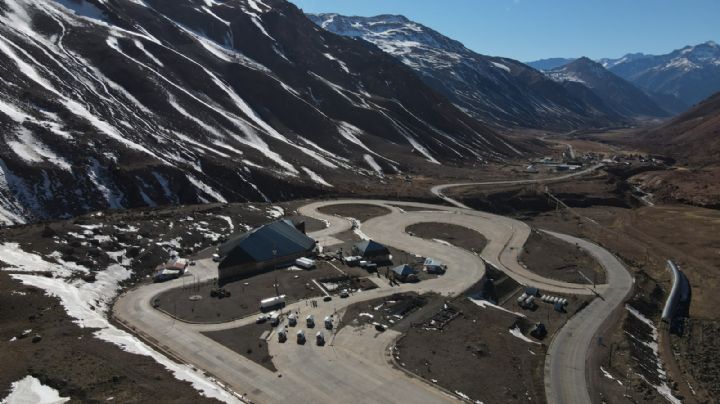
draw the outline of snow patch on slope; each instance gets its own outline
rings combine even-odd
[[[53,388],[43,384],[35,377],[29,375],[24,378],[11,384],[10,394],[3,399],[0,404],[59,404],[67,402],[70,398],[61,397],[58,391]]]

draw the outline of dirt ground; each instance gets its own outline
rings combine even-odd
[[[453,245],[466,250],[479,253],[484,249],[487,243],[487,239],[481,234],[466,227],[452,224],[431,222],[413,224],[405,229],[405,231],[415,236],[427,239],[436,239],[448,242]]]
[[[158,308],[183,321],[203,323],[221,323],[248,316],[259,311],[259,303],[262,299],[275,296],[275,280],[277,279],[279,293],[286,295],[286,302],[290,303],[295,301],[323,296],[323,291],[312,281],[327,277],[333,277],[343,275],[369,276],[365,269],[348,267],[336,260],[332,263],[318,260],[316,269],[306,270],[279,269],[236,281],[225,285],[224,289],[230,292],[232,296],[220,299],[210,296],[211,290],[216,287],[212,284],[193,285],[190,279],[186,287],[173,289],[165,292],[156,297]],[[190,298],[198,295],[202,297],[198,300],[191,300]]]
[[[269,353],[267,342],[261,338],[266,331],[268,332],[273,328],[267,323],[265,324],[253,324],[241,327],[226,330],[204,333],[204,335],[273,372],[278,371],[272,361],[272,357]]]
[[[530,270],[545,277],[567,282],[587,284],[591,282],[598,284],[605,283],[605,272],[596,260],[580,248],[552,236],[533,229],[520,257],[521,262]],[[584,278],[578,271],[582,272],[585,276]],[[589,282],[585,277],[591,280]]]
[[[331,215],[337,215],[343,217],[351,217],[363,222],[369,219],[385,215],[390,213],[390,210],[381,206],[364,204],[340,204],[336,205],[324,206],[318,209],[319,212]]]
[[[78,327],[67,314],[56,298],[46,296],[43,291],[22,285],[10,278],[8,274],[0,272],[0,316],[2,323],[0,335],[0,397],[5,397],[12,383],[30,374],[39,379],[42,383],[58,390],[61,396],[70,398],[75,402],[104,402],[110,400],[114,402],[217,402],[201,396],[189,383],[181,382],[150,357],[132,354],[124,351],[116,345],[99,340],[93,336],[94,329]],[[41,336],[40,342],[32,342],[35,335]],[[31,330],[26,337],[22,337],[25,330]]]
[[[584,306],[589,299],[569,297],[568,313],[558,313],[541,301],[535,310],[523,310],[515,306],[515,299],[522,291],[521,286],[502,273],[489,268],[492,287],[482,284],[472,285],[463,295],[451,300],[435,295],[399,294],[350,306],[344,313],[342,324],[352,327],[378,323],[403,333],[393,349],[396,365],[454,393],[468,396],[471,401],[478,400],[485,402],[545,402],[543,369],[545,346],[550,337],[573,314]],[[526,337],[536,322],[545,323],[549,333],[543,341],[527,342],[511,334],[509,329],[517,327]],[[506,311],[492,307],[482,308],[469,299],[482,291],[494,300],[499,301]]]
[[[545,403],[542,365],[545,348],[541,345],[524,341],[511,335],[507,330],[524,321],[511,314],[495,309],[483,309],[466,299],[451,302],[450,306],[460,314],[439,330],[428,327],[424,324],[413,327],[397,342],[393,353],[397,364],[425,379],[458,394],[462,393],[472,401],[492,402]]]
[[[326,228],[326,223],[314,218],[308,217],[306,216],[294,214],[288,217],[295,221],[301,221],[305,223],[305,229],[306,233],[310,233],[316,231],[322,230]]]

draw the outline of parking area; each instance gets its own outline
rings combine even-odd
[[[223,293],[212,293],[219,290],[214,282],[196,283],[192,274],[195,267],[191,267],[189,274],[183,278],[184,286],[169,290],[155,297],[154,304],[156,308],[180,320],[196,323],[221,323],[245,317],[259,311],[260,301],[278,294],[285,295],[287,303],[305,299],[319,298],[327,294],[319,285],[318,279],[342,277],[361,278],[369,276],[368,272],[358,267],[350,267],[337,260],[331,262],[316,260],[316,269],[283,268],[250,277],[226,284],[222,287]]]

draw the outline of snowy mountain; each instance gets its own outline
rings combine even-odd
[[[651,94],[674,97],[683,104],[677,104],[686,108],[701,101],[720,90],[720,46],[712,40],[698,45],[685,47],[664,55],[629,54],[619,59],[602,59],[600,62],[613,73],[627,80]]]
[[[413,164],[459,163],[502,158],[519,152],[495,133],[454,107],[449,101],[422,83],[411,70],[372,46],[325,32],[310,22],[293,4],[280,0],[0,0],[0,143],[0,222],[8,224],[75,214],[100,209],[169,204],[277,199],[311,195],[331,189],[336,180],[398,172]]]
[[[601,127],[626,122],[622,117],[605,113],[605,106],[593,104],[591,97],[585,100],[582,96],[549,79],[536,70],[512,59],[480,55],[468,49],[462,44],[418,23],[396,15],[383,15],[372,17],[349,17],[336,14],[310,14],[309,18],[323,28],[339,35],[362,39],[373,44],[418,72],[423,81],[450,99],[457,106],[483,122],[497,126],[566,129],[582,127]]]
[[[670,114],[659,106],[645,93],[630,83],[610,72],[600,64],[585,57],[581,57],[561,67],[546,72],[549,78],[561,83],[579,83],[591,89],[605,104],[619,115],[638,118],[668,117]]]

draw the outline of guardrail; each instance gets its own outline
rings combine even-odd
[[[680,297],[681,288],[680,286],[682,274],[676,265],[671,260],[667,260],[667,269],[672,273],[673,279],[673,284],[662,313],[662,320],[667,323],[671,322],[675,314]]]

